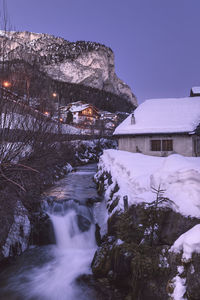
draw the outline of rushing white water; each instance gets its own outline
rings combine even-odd
[[[78,226],[77,221],[77,216],[75,211],[73,210],[69,210],[65,216],[54,215],[50,215],[54,228],[54,230],[56,237],[56,243],[59,251],[69,251],[75,249],[83,250],[87,249],[94,248],[95,244],[94,237],[94,228],[92,225],[90,230],[85,232],[81,232]]]
[[[96,227],[92,223],[91,209],[72,200],[54,203],[53,206],[48,208],[48,213],[53,225],[56,239],[56,245],[52,245],[32,248],[26,253],[14,264],[0,276],[0,299],[4,300],[92,300],[94,299],[86,288],[83,289],[76,284],[76,278],[82,274],[86,274],[91,273],[90,266],[96,247],[94,231]],[[82,222],[86,222],[88,228],[81,228],[80,223],[80,217]],[[88,194],[88,184],[86,187]]]
[[[56,238],[56,246],[53,250],[54,260],[47,264],[41,269],[35,269],[31,275],[32,280],[29,285],[29,292],[31,292],[30,299],[35,296],[39,299],[46,299],[59,300],[70,299],[68,300],[76,299],[79,288],[74,286],[74,281],[77,276],[85,273],[89,273],[89,268],[95,249],[94,232],[94,228],[92,225],[90,230],[86,232],[81,232],[77,224],[76,211],[70,211],[64,216],[54,215],[50,215],[54,227]]]

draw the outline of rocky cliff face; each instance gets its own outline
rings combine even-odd
[[[4,56],[4,60],[22,59],[32,64],[36,64],[40,66],[40,71],[44,72],[54,79],[65,82],[80,84],[113,93],[127,100],[133,104],[133,106],[137,106],[137,101],[129,86],[119,79],[115,73],[114,58],[113,50],[103,45],[97,43],[80,41],[76,42],[70,42],[60,38],[45,34],[39,34],[27,32],[9,32],[5,33],[1,31],[0,34],[0,42],[4,44],[5,51],[1,52],[1,57]]]

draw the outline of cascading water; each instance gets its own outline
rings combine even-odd
[[[95,171],[87,168],[70,175],[66,178],[58,183],[55,188],[50,190],[49,194],[57,195],[57,198],[49,204],[46,203],[45,208],[52,222],[56,240],[56,245],[51,245],[40,247],[33,247],[27,251],[10,266],[5,271],[0,274],[0,299],[4,300],[76,300],[74,299],[87,300],[94,299],[88,290],[77,285],[75,280],[79,275],[90,273],[90,264],[96,248],[92,210],[92,208],[85,206],[86,199],[94,196],[95,191],[95,187],[92,182],[92,177]],[[74,197],[77,191],[72,185],[79,185],[79,190],[78,197]]]

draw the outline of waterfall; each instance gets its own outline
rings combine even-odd
[[[81,288],[76,282],[76,278],[83,274],[90,274],[90,265],[96,249],[95,234],[95,228],[93,218],[93,212],[92,208],[86,205],[87,199],[96,196],[95,187],[92,180],[93,173],[85,166],[83,170],[70,174],[64,179],[58,182],[53,191],[51,188],[50,195],[58,195],[56,200],[48,202],[48,197],[44,204],[44,209],[52,222],[56,241],[56,245],[38,246],[32,247],[28,250],[20,257],[4,272],[0,273],[0,299],[19,300],[94,300],[94,298],[87,287]]]
[[[91,225],[89,230],[84,232],[81,232],[80,228],[78,226],[78,220],[76,212],[74,210],[70,210],[70,211],[65,214],[67,215],[62,216],[58,215],[50,214],[50,217],[53,224],[56,240],[56,244],[58,249],[64,251],[70,251],[70,249],[88,249],[93,248],[95,247],[94,234],[94,227],[95,226]]]
[[[68,210],[63,215],[63,209],[60,215],[56,210],[56,213],[48,213],[52,222],[56,239],[56,246],[52,248],[52,253],[55,258],[41,269],[36,269],[32,271],[31,277],[32,279],[29,285],[29,291],[31,291],[31,297],[36,296],[36,299],[53,300],[74,300],[80,297],[79,293],[82,294],[80,299],[86,299],[82,293],[74,283],[75,279],[81,274],[90,273],[90,264],[96,247],[94,235],[94,226],[92,223],[88,231],[81,231],[78,225],[78,216],[80,216],[80,208],[78,204],[76,204],[77,206],[76,210],[72,209]],[[85,218],[87,216],[81,216]]]

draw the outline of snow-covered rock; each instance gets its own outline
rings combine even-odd
[[[184,278],[182,278],[178,275],[176,275],[172,280],[174,287],[173,293],[170,296],[172,297],[169,299],[178,300],[182,300],[187,299],[184,296],[184,295],[186,292],[186,279]]]
[[[171,248],[170,251],[177,253],[183,252],[182,253],[182,259],[183,261],[187,261],[191,259],[193,253],[197,253],[200,254],[200,224],[199,224],[195,226],[194,227],[183,234],[177,239]]]
[[[72,172],[73,168],[71,165],[72,164],[67,163],[63,168],[63,170],[67,173],[65,174]]]

